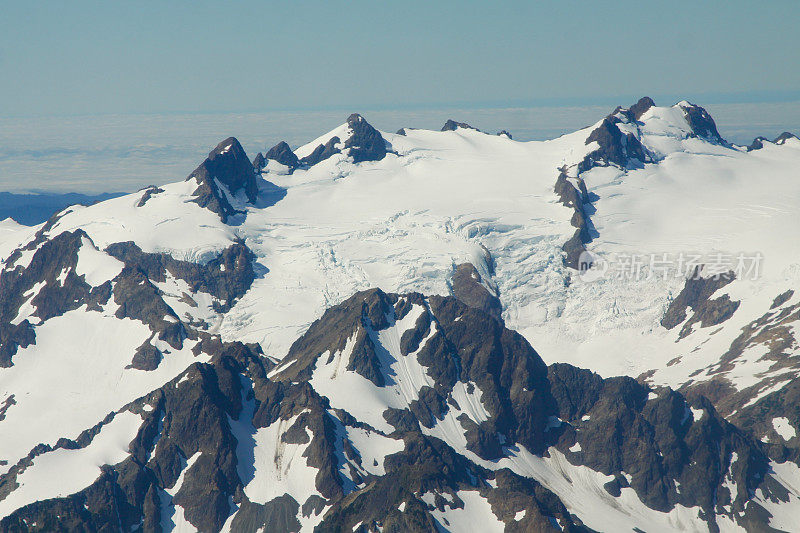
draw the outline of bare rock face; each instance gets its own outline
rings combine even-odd
[[[265,168],[266,162],[264,155],[260,151],[255,157],[252,162],[254,171],[257,173],[259,173]]]
[[[773,140],[773,144],[774,143],[778,145],[783,145],[786,141],[790,139],[795,139],[799,138],[795,135],[789,132],[783,132]]]
[[[763,144],[764,140],[768,142],[768,139],[762,136],[760,136],[755,138],[751,144],[747,147],[747,151],[752,151],[762,149],[764,145]]]
[[[442,127],[441,131],[455,131],[459,128],[467,129],[471,129],[477,131],[481,131],[473,127],[466,123],[460,122],[455,121],[449,118]]]
[[[764,142],[771,142],[777,145],[781,145],[785,144],[787,140],[792,139],[797,139],[797,136],[789,132],[783,132],[771,141],[765,137],[761,136],[755,138],[753,142],[747,147],[747,151],[751,151],[756,150],[763,148]]]
[[[294,170],[300,165],[300,161],[285,141],[282,141],[277,144],[268,150],[264,157],[265,159],[274,160],[283,165],[287,166],[290,170]]]
[[[336,154],[342,151],[336,146],[341,142],[338,136],[334,136],[327,141],[324,145],[320,144],[308,155],[299,160],[299,164],[306,166],[313,166],[327,159]]]
[[[644,113],[650,109],[650,108],[655,106],[655,102],[648,96],[644,96],[633,105],[628,110],[633,120],[638,121]]]
[[[345,147],[350,149],[349,154],[355,163],[366,161],[379,161],[383,159],[387,153],[386,142],[378,130],[373,127],[359,114],[352,114],[347,118],[347,123],[353,132],[350,138],[345,141]]]
[[[564,261],[565,266],[575,269],[581,268],[580,262],[581,256],[586,250],[585,245],[591,242],[591,225],[585,205],[591,202],[584,182],[580,177],[569,179],[565,169],[561,169],[553,191],[558,195],[561,204],[574,210],[571,219],[571,225],[576,228],[575,234],[561,247],[566,254]],[[577,181],[577,186],[572,183]],[[591,265],[583,265],[587,267]]]
[[[502,306],[498,297],[481,283],[482,279],[475,267],[470,263],[464,263],[457,266],[453,274],[452,281],[452,286],[453,294],[456,298],[470,307],[479,309],[499,320],[501,320]]]
[[[617,117],[610,115],[593,131],[585,141],[587,145],[595,142],[599,143],[599,148],[586,156],[579,166],[579,172],[585,171],[599,163],[614,164],[622,168],[627,168],[634,160],[637,164],[641,164],[648,160],[645,149],[637,138],[632,133],[623,133],[616,124],[620,121]]]
[[[727,142],[722,138],[717,129],[715,122],[709,113],[703,108],[693,104],[688,105],[690,106],[683,107],[685,117],[693,132],[698,136],[719,144],[727,144]]]
[[[661,321],[662,326],[670,330],[686,319],[688,307],[692,309],[694,313],[682,328],[679,337],[682,338],[690,334],[694,325],[699,323],[701,327],[707,327],[719,324],[730,318],[739,306],[739,301],[731,301],[727,294],[713,300],[709,299],[717,290],[732,282],[735,277],[733,272],[705,278],[701,277],[699,267],[686,281],[683,289],[671,303]]]
[[[224,222],[238,211],[231,204],[229,197],[243,191],[247,201],[252,203],[256,201],[258,194],[258,188],[255,171],[251,162],[237,139],[229,137],[217,145],[209,154],[205,161],[198,166],[186,180],[195,179],[199,185],[194,194],[196,203],[211,210],[219,215]]]
[[[371,126],[361,115],[354,113],[348,117],[347,124],[351,132],[349,137],[345,139],[341,148],[337,147],[343,141],[335,135],[325,143],[317,146],[312,153],[300,160],[300,164],[307,166],[312,166],[338,153],[344,152],[351,157],[354,163],[360,163],[366,161],[378,161],[383,159],[387,153],[387,143],[378,130]]]

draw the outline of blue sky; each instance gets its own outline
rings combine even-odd
[[[258,2],[253,1],[75,2],[0,2],[0,117],[73,114],[219,112],[319,109],[394,109],[445,106],[582,105],[623,103],[644,93],[668,101],[686,97],[705,103],[800,100],[800,4],[797,0],[758,2],[735,0],[694,2],[595,1],[509,2]]]

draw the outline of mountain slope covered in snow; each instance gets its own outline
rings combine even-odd
[[[284,142],[250,161],[236,138],[223,140],[185,181],[152,187],[90,206],[72,206],[33,229],[4,220],[0,232],[0,530],[132,530],[269,531],[599,530],[791,531],[800,508],[800,401],[797,389],[800,247],[791,234],[800,201],[800,140],[790,134],[742,147],[725,142],[707,111],[687,102],[661,108],[646,98],[574,133],[545,142],[519,142],[450,120],[440,132],[405,128],[394,134],[379,131],[355,113],[342,126],[294,150]]]

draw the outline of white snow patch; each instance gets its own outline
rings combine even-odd
[[[0,502],[0,517],[4,517],[18,509],[35,501],[67,496],[83,489],[91,484],[101,473],[100,467],[104,465],[115,465],[129,456],[128,448],[142,423],[142,418],[134,413],[124,411],[117,414],[111,422],[104,426],[87,447],[73,450],[60,448],[33,458],[33,464],[27,467],[17,478],[18,487]]]
[[[784,417],[777,417],[772,419],[772,424],[775,430],[783,439],[787,441],[795,437],[796,437],[796,430],[791,424],[788,418]]]
[[[86,283],[92,286],[98,286],[109,280],[115,278],[122,270],[124,266],[123,262],[97,249],[91,241],[83,236],[80,248],[78,252],[78,260],[75,269],[76,275],[81,276],[85,276]]]

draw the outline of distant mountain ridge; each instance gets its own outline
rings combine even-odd
[[[0,192],[0,221],[10,217],[20,224],[30,226],[39,224],[44,222],[57,212],[71,205],[88,205],[124,195],[126,193],[119,192],[90,195],[75,193],[35,193],[27,194]]]

